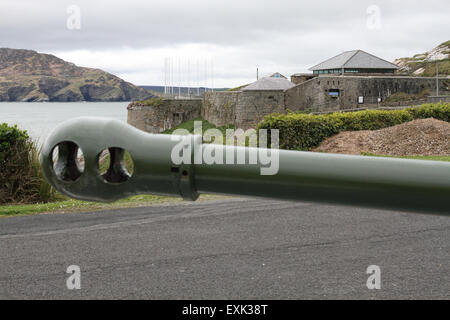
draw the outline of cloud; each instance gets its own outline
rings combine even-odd
[[[194,61],[208,57],[214,60],[215,83],[219,86],[231,86],[254,80],[256,67],[267,73],[279,71],[288,75],[292,73],[306,71],[308,67],[345,50],[362,49],[389,60],[425,51],[448,39],[450,3],[446,1],[430,0],[426,2],[415,0],[406,2],[394,1],[307,1],[286,0],[268,1],[241,0],[213,1],[141,1],[131,0],[118,2],[106,1],[80,1],[54,0],[32,1],[3,0],[0,4],[0,47],[26,48],[53,53],[78,64],[104,69],[137,84],[162,84],[164,80],[164,57],[172,57]],[[70,15],[67,11],[69,4],[80,7],[81,27],[78,31],[67,29],[67,20]],[[372,30],[367,27],[367,7],[376,5],[380,11],[380,29]],[[188,76],[182,72],[180,79]]]

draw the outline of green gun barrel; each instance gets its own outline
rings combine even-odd
[[[58,191],[73,198],[92,201],[113,201],[136,194],[150,194],[180,196],[188,200],[194,200],[202,193],[251,196],[390,209],[401,211],[450,215],[450,163],[442,162],[332,154],[242,147],[210,144],[202,144],[202,136],[178,136],[146,133],[117,120],[87,117],[70,120],[57,127],[45,141],[41,155],[41,163],[45,177]],[[109,170],[101,175],[99,164],[100,152],[108,148],[111,156]],[[124,167],[123,158],[125,149],[129,152],[134,162],[134,171],[131,176]],[[209,165],[202,157],[205,152],[223,160]],[[173,159],[173,155],[182,155],[189,160],[177,164]],[[276,162],[277,170],[274,174],[261,174]],[[77,159],[77,153],[80,148],[83,153],[83,169]],[[240,155],[245,155],[246,163],[234,164]],[[58,145],[58,157],[52,152]],[[256,154],[256,163],[248,161]],[[269,164],[267,159],[270,155],[273,162]]]

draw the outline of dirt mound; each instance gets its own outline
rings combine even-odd
[[[395,126],[373,131],[352,131],[342,132],[325,140],[313,151],[322,152],[352,154],[359,154],[363,152],[385,155],[450,155],[450,123],[438,120],[432,118],[416,120]]]

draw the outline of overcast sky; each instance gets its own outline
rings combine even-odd
[[[200,0],[95,1],[57,0],[0,0],[0,47],[33,49],[40,52],[51,53],[82,66],[101,68],[135,84],[142,85],[163,85],[165,80],[164,63],[166,57],[172,57],[174,85],[190,80],[190,85],[205,84],[205,63],[210,86],[212,73],[215,87],[231,87],[255,81],[257,66],[262,76],[278,71],[287,76],[297,72],[306,72],[309,67],[346,50],[361,49],[390,61],[398,57],[409,56],[429,50],[441,43],[450,39],[450,0],[371,1],[359,0],[308,1],[292,0],[228,0],[224,1]]]

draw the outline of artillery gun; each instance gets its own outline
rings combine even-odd
[[[83,200],[108,202],[139,194],[149,194],[179,196],[187,200],[196,200],[201,193],[207,193],[272,198],[388,209],[400,211],[450,215],[450,163],[443,162],[319,153],[244,147],[214,144],[202,145],[202,137],[194,135],[180,136],[146,133],[117,120],[87,117],[67,121],[55,128],[45,141],[41,155],[41,163],[45,177],[54,188],[70,197]],[[268,164],[259,157],[255,163],[233,163],[224,158],[229,154],[235,159],[243,154],[249,160],[255,153],[276,156],[278,171],[274,174],[261,174]],[[206,149],[216,156],[223,157],[224,162],[209,164],[195,158]],[[98,164],[104,150],[110,150],[110,167],[102,174]],[[132,156],[135,171],[131,175],[124,166],[125,149]],[[174,164],[173,151],[181,146],[186,161]],[[80,149],[83,154],[82,162],[77,155]],[[57,147],[58,157],[53,155]]]

